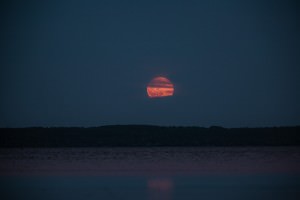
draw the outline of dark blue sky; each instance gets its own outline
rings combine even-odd
[[[242,127],[300,125],[300,37],[299,3],[295,1],[270,1],[256,0],[250,1],[198,0],[120,1],[110,0],[80,1],[40,1],[9,1],[1,4],[0,89],[0,127],[48,126],[94,126],[112,124],[135,124],[180,125]],[[146,84],[156,75],[167,76],[175,84],[175,96],[163,99],[148,99],[146,92]]]

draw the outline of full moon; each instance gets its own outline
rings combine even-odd
[[[174,90],[174,86],[172,82],[168,79],[160,76],[158,77],[153,78],[147,86],[147,93],[150,98],[160,98],[162,97],[173,96]]]

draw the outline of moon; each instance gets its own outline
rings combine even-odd
[[[172,82],[168,79],[164,77],[160,76],[152,79],[147,86],[147,93],[149,98],[160,98],[164,97],[173,96],[174,92],[174,86]]]

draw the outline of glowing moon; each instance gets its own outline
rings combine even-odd
[[[164,77],[155,77],[155,78],[151,80],[149,84],[147,86],[147,93],[150,98],[158,98],[170,96],[173,96],[174,90],[174,86],[170,80]]]

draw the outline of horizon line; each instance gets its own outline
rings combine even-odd
[[[217,125],[206,126],[188,125],[163,125],[143,124],[111,124],[113,125],[109,125],[89,126],[34,126],[14,127],[0,127],[0,129],[21,129],[40,128],[81,128],[85,129],[94,128],[113,127],[120,126],[127,127],[131,126],[136,127],[150,127],[169,128],[205,128],[209,129],[211,128],[230,129],[248,129],[267,128],[300,128],[300,125],[295,125],[289,126],[285,125],[273,126],[261,126],[251,127],[247,126],[235,127],[225,127]]]

